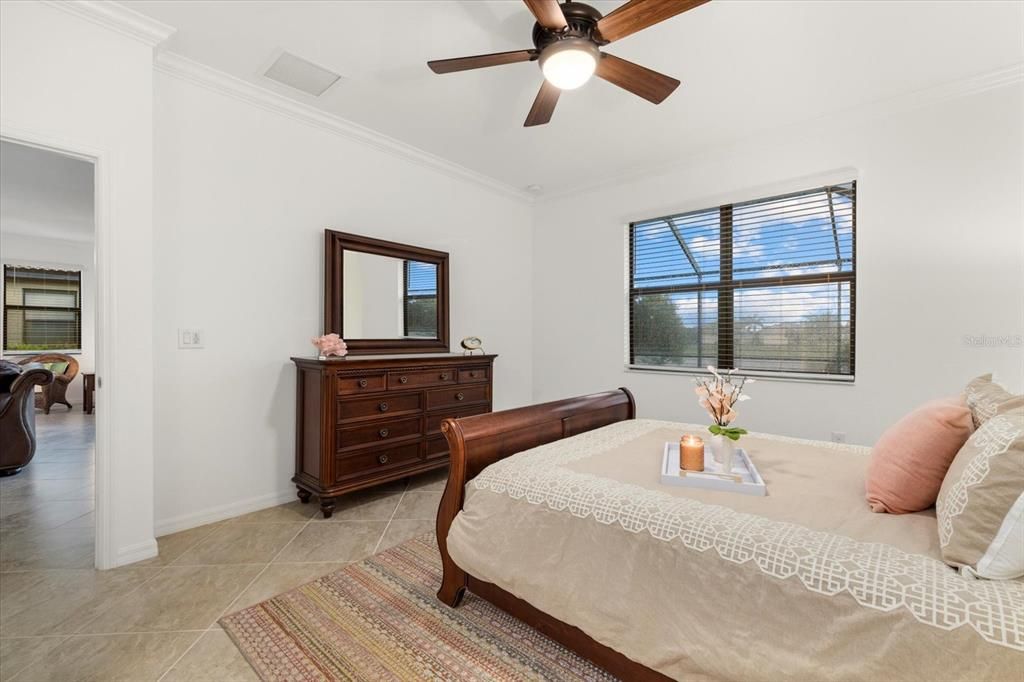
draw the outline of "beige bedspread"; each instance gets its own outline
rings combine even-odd
[[[873,514],[863,499],[867,448],[754,434],[741,440],[769,487],[766,498],[665,486],[658,481],[663,445],[684,432],[701,433],[699,426],[635,419],[523,452],[490,466],[466,486],[466,501],[447,536],[451,557],[470,574],[497,585],[633,659],[674,678],[690,680],[950,680],[1024,680],[1024,581],[981,581],[962,576],[940,561],[934,512],[905,515]]]

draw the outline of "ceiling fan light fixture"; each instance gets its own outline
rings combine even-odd
[[[595,72],[600,55],[598,48],[593,42],[583,39],[563,39],[548,46],[540,53],[539,62],[545,79],[560,90],[570,90],[578,88],[585,84]]]

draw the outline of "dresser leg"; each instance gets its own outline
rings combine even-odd
[[[297,491],[297,495],[301,503],[305,504],[309,503],[312,494],[308,491],[298,487]]]
[[[335,503],[334,499],[329,498],[327,499],[321,499],[320,508],[324,519],[327,519],[331,517],[333,513],[335,507]]]

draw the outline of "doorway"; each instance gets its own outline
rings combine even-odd
[[[98,360],[97,214],[96,167],[94,158],[6,139],[0,140],[0,265],[2,269],[2,302],[0,358],[23,368],[42,367],[53,375],[50,384],[32,387],[32,395],[11,395],[9,399],[25,401],[24,429],[31,430],[35,445],[21,454],[24,461],[7,462],[0,481],[0,571],[99,567],[96,490],[97,415],[104,407],[96,402],[95,385]]]

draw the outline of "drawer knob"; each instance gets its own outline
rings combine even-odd
[[[389,434],[389,430],[386,428],[380,429],[379,434],[380,438],[387,438]]]
[[[469,372],[469,374],[470,378],[474,378],[477,376],[476,373],[477,372]]]
[[[378,457],[379,464],[385,464],[388,462],[389,458],[387,454],[383,454]]]
[[[405,384],[408,382],[408,378],[405,376],[401,376],[399,380],[401,384]]]
[[[441,381],[448,380],[449,377],[449,373],[445,372],[440,375],[440,379],[443,380]]]
[[[458,401],[462,401],[466,398],[462,392],[458,392],[455,397]]]
[[[358,382],[359,387],[362,388],[366,388],[368,385],[368,381],[365,379],[360,379]]]
[[[389,407],[387,402],[381,402],[379,405],[379,411],[384,412],[388,411]]]

